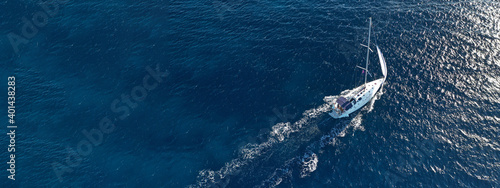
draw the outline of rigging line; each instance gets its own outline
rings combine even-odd
[[[374,31],[373,32],[375,36],[373,37],[374,39],[374,43],[377,47],[378,45],[378,41],[377,40],[379,33],[380,32],[376,32],[375,29],[373,29]],[[378,24],[374,23],[376,24],[372,24],[372,28],[377,28],[376,27],[376,25]]]
[[[332,117],[328,117],[328,118],[319,123],[318,126],[320,126],[327,122],[328,120],[332,119]]]
[[[355,74],[356,70],[356,67],[354,67],[354,71],[353,69],[354,74],[352,74],[352,77],[350,85],[352,86],[353,85],[357,84],[356,83],[356,78],[355,80],[356,76],[356,72]],[[353,83],[354,81],[354,84]]]
[[[369,21],[369,26],[368,41],[368,45],[366,61],[366,65],[365,69],[368,69],[369,61],[369,54],[370,50],[369,45],[370,47],[370,42],[372,22],[372,18],[370,16]],[[365,74],[364,84],[366,87],[367,75],[367,74]]]
[[[376,36],[373,37],[374,39],[373,43],[377,46],[378,46],[377,37],[378,39],[378,33],[374,31],[374,35]]]

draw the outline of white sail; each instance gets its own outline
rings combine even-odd
[[[377,51],[379,58],[379,59],[381,66],[382,72],[384,76],[384,78],[387,77],[387,69],[385,59],[383,55],[378,46],[377,44],[376,48],[377,46]]]

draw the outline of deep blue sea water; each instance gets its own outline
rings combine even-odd
[[[7,88],[7,76],[16,76],[16,157],[16,182],[7,179],[8,158],[7,113],[3,112],[0,158],[2,175],[1,187],[500,187],[500,3],[493,1],[292,1],[191,1],[59,1],[58,9],[15,53],[9,41],[9,32],[23,36],[23,17],[29,19],[44,9],[35,1],[0,1],[0,57],[2,86]],[[360,84],[363,76],[354,66],[364,64],[366,49],[358,44],[366,43],[368,16],[373,18],[373,39],[381,48],[389,65],[387,81],[376,99],[351,119],[329,120],[324,99]],[[160,83],[135,105],[125,104],[122,95],[129,96],[136,86],[142,87],[148,68],[169,71]],[[103,134],[102,141],[89,150],[78,144],[88,139],[83,132],[98,129],[102,118],[108,118],[116,126],[112,132]],[[374,55],[369,66],[376,78],[382,76]],[[118,106],[130,109],[128,115],[111,107],[115,100],[121,101]],[[84,150],[89,154],[84,156],[77,153]]]

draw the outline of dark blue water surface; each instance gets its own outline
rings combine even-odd
[[[500,187],[500,3],[493,1],[360,1],[350,2],[317,0],[311,1],[194,1],[190,0],[178,1],[59,1],[58,9],[33,31],[29,30],[33,36],[23,35],[23,17],[29,20],[44,9],[35,1],[0,1],[0,54],[2,86],[7,88],[7,76],[16,76],[16,120],[18,127],[16,141],[16,182],[7,179],[7,113],[3,112],[0,158],[2,175],[1,187],[376,187]],[[358,44],[366,43],[368,16],[373,18],[373,41],[380,46],[387,60],[388,76],[383,89],[372,102],[354,117],[341,120],[328,119],[325,96],[335,96],[360,84],[363,76],[354,66],[364,64],[366,49]],[[102,141],[93,146],[83,132],[97,130],[103,118],[115,123],[115,130],[103,134]],[[127,106],[121,98],[142,87],[145,77],[157,85],[135,104]],[[17,54],[9,41],[9,32],[26,38],[26,44],[20,44]],[[149,76],[148,69],[168,72],[160,84]],[[369,68],[377,78],[382,75],[374,54]],[[112,108],[115,99],[120,102],[117,106],[129,109],[129,113]]]

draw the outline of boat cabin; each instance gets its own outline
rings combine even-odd
[[[346,98],[342,97],[340,97],[336,100],[337,106],[337,108],[341,110],[342,114],[345,111],[350,109],[353,105],[351,102],[355,100],[348,101]]]

